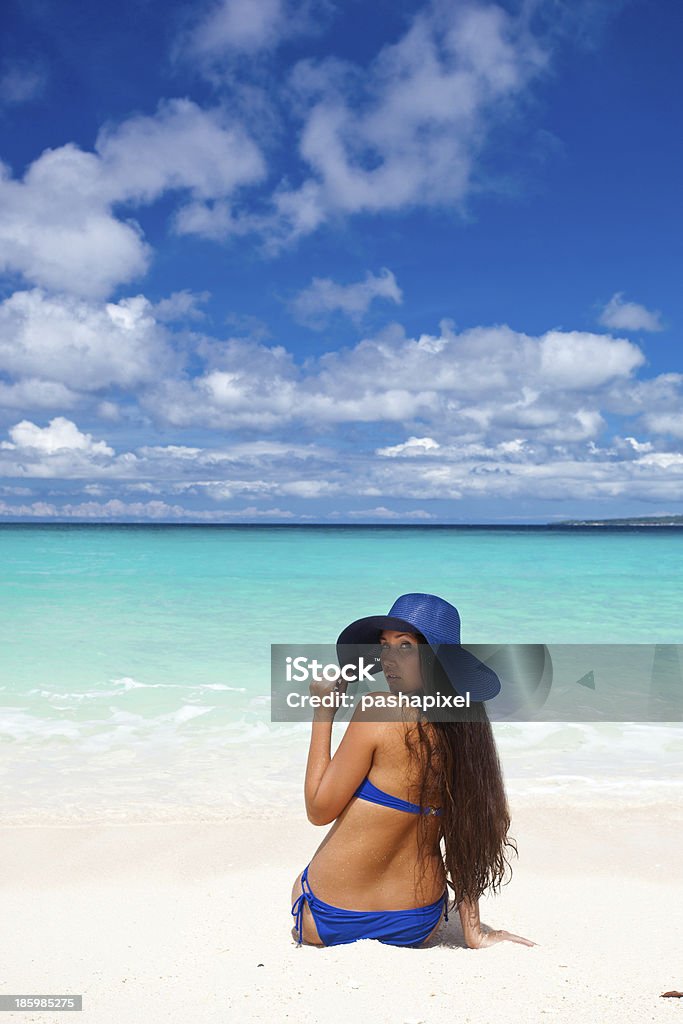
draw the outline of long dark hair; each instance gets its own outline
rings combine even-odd
[[[494,893],[511,879],[505,879],[506,868],[512,872],[505,850],[510,847],[518,855],[516,843],[508,835],[511,819],[493,731],[483,702],[473,702],[469,708],[427,711],[417,717],[416,729],[406,729],[406,745],[421,767],[419,804],[425,806],[434,802],[427,794],[440,794],[441,853],[455,906],[465,899],[475,902],[488,888]],[[417,633],[424,694],[454,693],[446,673],[423,636]],[[433,817],[421,815],[419,843],[422,851],[427,840],[427,824]]]

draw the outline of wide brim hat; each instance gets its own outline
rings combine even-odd
[[[382,630],[418,633],[423,635],[443,669],[454,691],[462,697],[469,693],[471,702],[480,702],[493,699],[500,691],[501,683],[497,673],[460,644],[460,617],[456,607],[436,595],[412,593],[403,595],[396,600],[386,615],[367,616],[353,621],[340,634],[337,640],[337,653],[340,666],[358,663],[360,651],[355,648],[367,648],[378,644]],[[382,665],[378,663],[368,668],[371,675],[382,671]]]

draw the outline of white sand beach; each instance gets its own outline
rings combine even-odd
[[[343,1022],[477,1024],[494,1021],[644,1022],[681,1020],[681,999],[659,998],[663,991],[683,988],[683,919],[681,908],[683,808],[678,800],[627,804],[596,800],[582,808],[547,799],[510,800],[520,859],[513,859],[513,879],[498,896],[481,899],[482,923],[512,931],[539,942],[534,949],[506,942],[484,950],[466,949],[455,911],[429,949],[398,949],[370,940],[328,949],[297,947],[291,935],[290,892],[293,881],[326,832],[307,823],[303,815],[259,820],[255,817],[216,822],[10,827],[0,828],[0,884],[4,922],[0,991],[11,994],[83,994],[83,1019],[91,1024],[155,1024],[159,1022]],[[8,1014],[8,1021],[62,1021],[64,1015],[48,1012]]]

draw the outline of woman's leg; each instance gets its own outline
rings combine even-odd
[[[304,898],[303,905],[302,928],[302,937],[304,944],[312,945],[322,947],[324,946],[320,939],[314,919],[307,901]],[[295,881],[292,891],[291,905],[293,906],[296,900],[300,897],[302,892],[301,879],[302,871]],[[299,936],[295,926],[291,933],[295,941],[299,942]]]

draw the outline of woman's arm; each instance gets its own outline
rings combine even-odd
[[[380,734],[381,724],[368,719],[359,704],[332,759],[331,754],[331,738],[335,709],[316,708],[314,712],[304,787],[304,793],[307,816],[310,822],[317,825],[325,825],[335,820],[344,809],[369,770]],[[311,692],[322,694],[329,691],[324,683],[311,683]]]
[[[331,760],[331,743],[332,729],[335,713],[334,709],[316,708],[314,712],[304,787],[304,795],[308,819],[314,824],[322,823],[315,820],[315,798],[321,782]]]
[[[465,899],[460,903],[458,908],[464,937],[469,948],[479,948],[482,932],[479,911],[479,900],[473,902]]]
[[[464,899],[458,906],[464,937],[468,947],[472,949],[485,948],[503,940],[507,940],[531,946],[539,945],[532,941],[504,930],[489,930],[482,927],[480,920],[478,900],[474,902]]]

